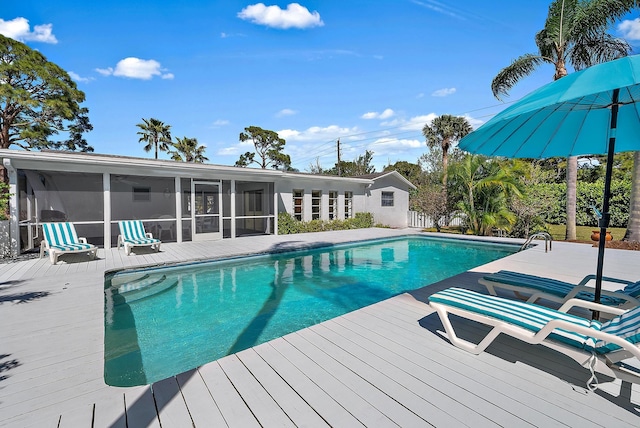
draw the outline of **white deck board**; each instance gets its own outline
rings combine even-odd
[[[328,426],[325,420],[322,419],[282,378],[279,374],[275,371],[252,349],[248,349],[237,354],[238,357],[256,379],[269,393],[296,426],[311,426],[315,427]]]
[[[197,427],[208,426],[217,427],[225,427],[227,425],[217,405],[211,396],[197,368],[176,376],[179,385],[188,407],[193,423]]]
[[[259,423],[255,418],[251,411],[246,405],[243,399],[228,378],[217,361],[202,366],[199,371],[210,393],[218,405],[221,412],[225,420],[230,427],[236,426],[241,427],[259,427]]]
[[[184,426],[185,422],[191,420],[190,415],[185,403],[177,381],[174,377],[153,383],[152,388],[159,419],[162,426]]]
[[[347,426],[352,427],[363,426],[363,424],[339,404],[336,397],[331,396],[307,377],[304,372],[301,371],[274,348],[271,342],[253,348],[264,360],[268,364],[308,403],[312,406],[317,413],[331,426]]]
[[[361,377],[360,372],[362,368],[360,364],[350,367],[344,365],[324,352],[321,348],[313,344],[315,338],[310,329],[285,336],[286,341],[320,365],[342,383],[365,400],[397,425],[402,426],[420,427],[431,426],[427,422],[388,395],[366,378]]]
[[[255,347],[145,387],[120,388],[103,384],[104,300],[104,272],[125,268],[308,247],[318,242],[333,243],[406,234],[406,230],[370,229],[357,231],[244,238],[211,242],[163,244],[161,253],[140,249],[138,255],[126,256],[116,249],[98,249],[98,259],[90,262],[81,254],[64,256],[54,267],[47,258],[0,264],[0,382],[0,427],[92,426],[99,427],[317,426],[583,426],[640,427],[640,387],[601,376],[601,388],[594,394],[583,388],[589,372],[565,355],[542,346],[532,346],[512,338],[501,337],[482,354],[475,356],[454,347],[438,332],[443,326],[427,304],[430,293],[453,285],[482,291],[476,280],[483,273],[506,269],[578,282],[589,265],[594,267],[598,249],[578,244],[555,242],[551,254],[537,247],[496,261],[447,280],[385,301]],[[604,274],[627,279],[640,279],[640,252],[607,249]],[[453,319],[461,336],[478,339],[487,329],[470,321]]]
[[[291,420],[262,386],[252,375],[235,354],[221,359],[220,358],[219,363],[221,367],[255,417],[259,420],[269,421],[269,425],[275,427],[293,427],[294,425]]]

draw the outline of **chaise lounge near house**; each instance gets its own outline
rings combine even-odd
[[[74,222],[80,236],[86,237],[89,243],[106,248],[115,247],[117,240],[119,220],[143,220],[147,229],[164,242],[178,242],[225,239],[268,234],[277,235],[279,213],[286,212],[303,221],[353,218],[357,212],[371,212],[375,222],[397,228],[407,228],[408,194],[415,186],[395,171],[359,177],[342,177],[180,162],[72,152],[0,150],[0,157],[10,177],[10,191],[12,195],[10,218],[11,248],[13,255],[38,247],[41,240],[39,226],[41,222],[62,221]]]

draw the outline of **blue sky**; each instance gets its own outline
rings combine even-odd
[[[444,114],[465,116],[476,127],[520,97],[553,79],[553,68],[545,65],[517,85],[503,104],[492,96],[489,83],[500,70],[521,54],[536,52],[533,35],[544,26],[549,0],[479,2],[470,0],[453,2],[421,0],[258,2],[244,1],[113,1],[95,2],[27,0],[5,4],[0,10],[0,33],[26,43],[69,72],[85,95],[93,130],[85,136],[97,153],[152,157],[138,141],[136,124],[144,118],[156,118],[170,125],[173,137],[192,137],[205,146],[209,163],[231,165],[252,146],[238,140],[244,127],[257,126],[278,132],[286,141],[285,152],[291,156],[293,166],[303,172],[316,163],[327,169],[336,163],[336,140],[340,138],[343,160],[352,160],[370,149],[377,169],[400,160],[414,162],[428,150],[420,129],[434,117]],[[610,30],[634,45],[640,44],[640,19],[635,12]]]

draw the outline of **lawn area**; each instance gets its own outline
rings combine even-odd
[[[592,231],[599,229],[594,226],[576,226],[576,241],[591,241],[591,237]],[[565,225],[553,225],[549,224],[548,227],[549,232],[554,240],[558,241],[562,241],[565,239],[566,227]],[[620,241],[624,236],[627,228],[621,228],[611,227],[607,229],[611,232],[614,241]],[[441,232],[446,233],[460,233],[460,229],[456,227],[452,227],[450,228],[442,228]],[[435,232],[436,228],[428,228],[424,231]]]
[[[592,226],[576,226],[576,237],[578,241],[589,241],[592,239],[590,237],[593,230],[597,230],[599,228]],[[558,240],[560,241],[564,240],[566,231],[566,225],[548,225],[549,232],[554,240]],[[619,228],[611,227],[607,229],[610,231],[612,235],[614,240],[621,240],[624,236],[627,228]]]

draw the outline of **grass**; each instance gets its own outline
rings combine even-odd
[[[576,226],[576,241],[591,241],[591,233],[599,228],[595,226]],[[549,224],[548,227],[549,232],[554,240],[561,241],[565,240],[566,226],[564,225],[553,225]],[[622,240],[626,232],[626,228],[621,228],[611,227],[607,230],[611,232],[614,240]],[[448,228],[442,228],[441,233],[451,233],[458,234],[460,233],[460,229],[456,227],[452,227]],[[428,228],[424,231],[435,232],[436,228]]]
[[[597,230],[599,227],[591,226],[576,226],[576,239],[579,241],[591,241],[591,235],[592,231]],[[565,239],[566,227],[565,225],[548,225],[549,232],[555,241],[556,240],[561,241]],[[614,240],[621,240],[624,236],[627,228],[619,228],[611,227],[606,230],[611,232]]]

